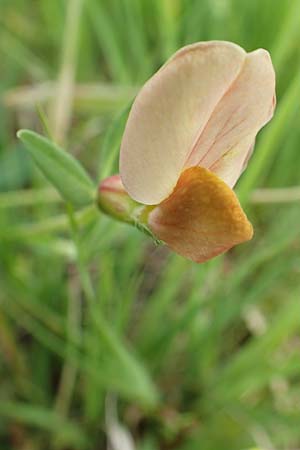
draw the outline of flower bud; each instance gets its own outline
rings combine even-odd
[[[113,175],[103,180],[100,184],[98,190],[97,203],[100,209],[105,213],[120,221],[134,224],[139,211],[143,206],[132,199],[125,190],[119,175]]]

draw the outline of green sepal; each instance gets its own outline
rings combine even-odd
[[[146,225],[140,222],[136,221],[132,222],[135,227],[148,236],[150,236],[154,242],[156,246],[163,244],[164,244],[164,242],[158,239]]]

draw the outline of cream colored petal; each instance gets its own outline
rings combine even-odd
[[[207,169],[200,167],[192,167],[183,172],[171,196],[156,207],[150,213],[148,219],[148,225],[155,236],[162,240],[172,249],[179,254],[196,262],[203,262],[226,251],[235,245],[251,239],[253,232],[252,226],[244,213],[234,192],[219,178]]]
[[[249,147],[243,145],[246,140],[257,133],[271,118],[273,114],[275,103],[275,74],[269,54],[266,50],[259,49],[247,55],[244,65],[238,77],[216,107],[194,147],[186,163],[186,167],[197,165],[208,168],[210,167],[223,156],[233,149],[235,153],[239,153],[244,146],[245,157]],[[241,154],[240,157],[235,159],[233,162],[240,166],[240,159],[243,159]]]
[[[176,53],[144,86],[138,95],[131,109],[121,145],[120,170],[122,180],[128,192],[135,200],[147,204],[158,204],[170,194],[174,188],[193,145],[220,100],[228,90],[238,75],[245,60],[246,54],[243,49],[234,44],[220,41],[198,43],[185,47]]]
[[[254,136],[247,136],[244,140],[239,143],[237,147],[235,147],[228,152],[212,165],[209,169],[213,172],[232,188],[233,188],[237,181],[240,176],[245,169],[248,161],[249,160],[254,148]]]

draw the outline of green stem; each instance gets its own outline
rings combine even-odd
[[[79,238],[79,229],[75,214],[71,205],[68,205],[67,210],[68,217],[72,236],[77,252],[77,264],[80,278],[82,285],[83,290],[85,294],[86,298],[90,304],[94,302],[95,298],[95,294],[89,273],[84,262],[82,255],[80,243]]]
[[[67,357],[65,360],[62,370],[57,394],[55,402],[55,410],[64,417],[67,417],[71,406],[72,398],[75,388],[78,371],[78,359],[75,363],[71,361],[74,343],[75,341],[79,348],[81,344],[81,319],[82,315],[80,293],[77,284],[77,280],[75,280],[70,277],[69,286],[68,306],[67,317],[67,334],[66,332],[67,342],[66,351]]]
[[[79,276],[84,294],[88,302],[89,319],[95,326],[102,342],[112,356],[116,358],[127,375],[130,379],[135,380],[136,392],[142,392],[144,396],[152,407],[155,405],[158,400],[157,394],[153,386],[146,373],[126,348],[126,346],[123,346],[117,334],[115,334],[113,329],[104,316],[99,308],[95,312],[96,301],[96,297],[89,272],[82,256],[78,230],[78,225],[71,204],[68,208],[68,216],[74,243],[77,249],[77,263]]]

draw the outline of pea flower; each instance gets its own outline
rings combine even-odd
[[[224,41],[199,42],[185,47],[176,52],[158,72],[146,82],[133,103],[122,140],[120,155],[120,174],[106,179],[100,184],[98,201],[101,208],[118,219],[140,225],[179,254],[196,262],[203,262],[253,237],[253,230],[232,189],[246,166],[253,150],[255,138],[258,132],[272,117],[275,105],[275,75],[269,53],[261,49],[248,53],[236,44]]]

